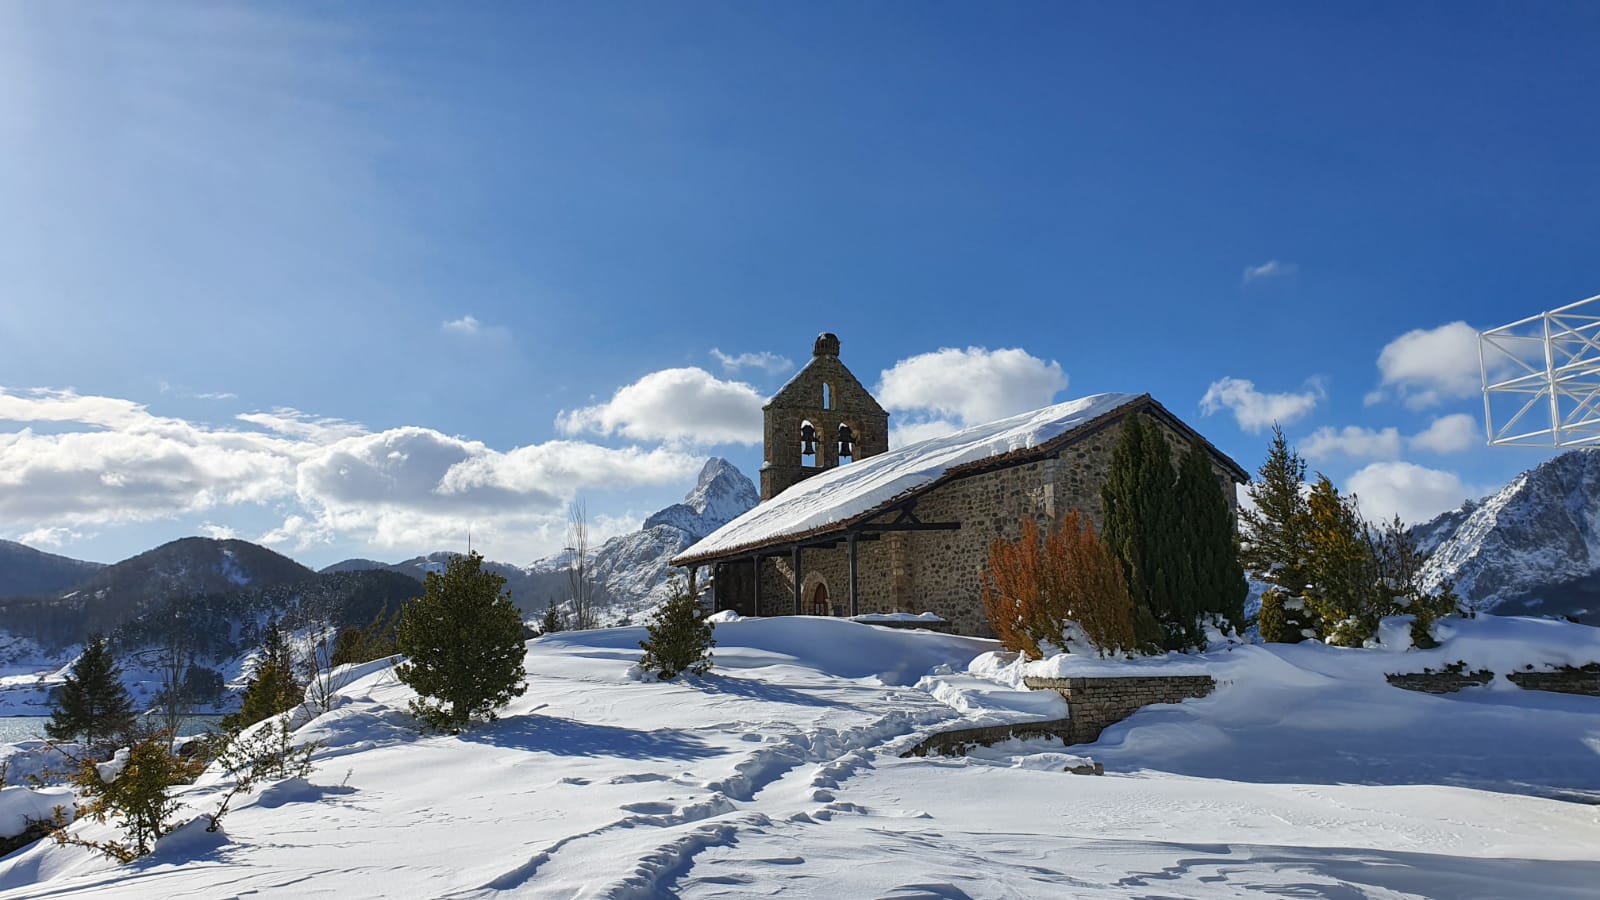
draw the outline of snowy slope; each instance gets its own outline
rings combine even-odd
[[[1419,547],[1434,550],[1423,571],[1424,584],[1430,587],[1450,579],[1464,602],[1479,609],[1552,615],[1572,614],[1584,621],[1600,622],[1600,450],[1579,450],[1566,453],[1521,474],[1493,496],[1418,527]]]
[[[718,670],[696,682],[660,684],[632,676],[641,628],[608,629],[539,639],[528,643],[529,690],[501,720],[458,736],[418,736],[403,709],[411,694],[381,665],[347,687],[345,705],[300,727],[299,736],[326,742],[310,781],[285,782],[239,804],[218,835],[190,825],[137,865],[117,868],[79,849],[42,843],[0,862],[0,898],[105,896],[151,898],[271,895],[481,897],[1234,897],[1251,892],[1333,897],[1589,897],[1600,878],[1600,814],[1595,806],[1529,794],[1600,793],[1593,743],[1600,730],[1600,698],[1538,695],[1496,685],[1445,698],[1374,685],[1366,662],[1342,677],[1348,661],[1376,659],[1409,669],[1437,656],[1283,645],[1217,652],[1194,662],[1220,679],[1211,698],[1145,710],[1087,747],[1064,748],[1047,741],[1013,742],[962,759],[899,757],[930,731],[976,722],[1058,715],[1060,711],[1014,703],[1004,684],[982,678],[993,642],[795,617],[719,624]],[[1080,753],[1108,763],[1105,778],[1074,776],[1060,770]],[[211,774],[183,794],[187,816],[215,801]],[[1588,628],[1558,642],[1572,649],[1594,644]]]
[[[843,522],[934,481],[957,466],[1037,446],[1139,398],[1132,394],[1101,394],[1074,400],[916,443],[821,472],[794,485],[769,501],[750,510],[684,552],[684,557],[701,557],[731,551],[775,538],[802,534],[828,525]]]

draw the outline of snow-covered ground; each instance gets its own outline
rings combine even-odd
[[[1592,897],[1600,875],[1600,806],[1552,797],[1600,797],[1600,698],[1538,694],[1498,685],[1440,697],[1404,692],[1372,679],[1371,670],[1417,671],[1425,655],[1299,647],[1243,647],[1180,663],[1215,673],[1220,687],[1210,698],[1145,710],[1085,748],[1018,740],[963,758],[902,758],[898,755],[932,732],[971,724],[1060,717],[1064,704],[1052,694],[1011,690],[991,642],[824,619],[788,618],[720,622],[714,674],[688,683],[641,680],[634,669],[641,627],[561,634],[528,643],[529,691],[498,721],[460,736],[418,736],[404,708],[411,695],[382,664],[350,683],[344,705],[305,724],[298,734],[324,742],[311,780],[281,783],[235,807],[219,835],[190,824],[137,864],[118,868],[80,849],[42,843],[0,861],[0,898],[98,896],[172,898],[250,895],[369,897],[742,897],[780,894],[829,897],[1231,897],[1252,891],[1339,897]],[[219,788],[210,774],[182,793],[192,817]],[[1103,778],[1061,772],[1084,755],[1105,763]],[[1566,640],[1569,649],[1591,640],[1592,628]]]

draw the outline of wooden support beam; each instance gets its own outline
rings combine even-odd
[[[797,543],[792,549],[792,573],[794,581],[794,615],[803,615],[802,594],[801,548]]]
[[[849,602],[850,614],[852,618],[859,615],[858,600],[858,579],[857,534],[851,533],[848,538]]]
[[[881,532],[943,531],[960,530],[961,524],[957,522],[925,523],[921,522],[895,522],[860,526],[854,530],[858,533],[867,534]]]

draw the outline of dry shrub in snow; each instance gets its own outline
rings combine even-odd
[[[1074,622],[1101,655],[1135,649],[1134,606],[1120,564],[1096,533],[1091,522],[1075,509],[1043,536],[1032,519],[1023,519],[1021,536],[1015,541],[998,540],[991,544],[988,564],[982,579],[982,599],[986,617],[1006,647],[1036,660],[1063,643],[1063,635]]]

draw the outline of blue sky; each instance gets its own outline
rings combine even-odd
[[[1253,471],[1275,416],[1316,467],[1363,494],[1373,513],[1423,517],[1499,485],[1549,452],[1484,447],[1473,332],[1600,293],[1599,10],[1591,4],[1338,4],[851,4],[163,5],[0,3],[0,537],[107,562],[189,533],[237,534],[320,566],[351,554],[395,558],[475,541],[494,557],[524,563],[561,546],[568,502],[582,497],[602,534],[625,529],[685,492],[706,455],[724,455],[755,475],[760,401],[804,361],[819,330],[839,333],[846,364],[883,395],[907,437],[1101,390],[1149,391]]]

